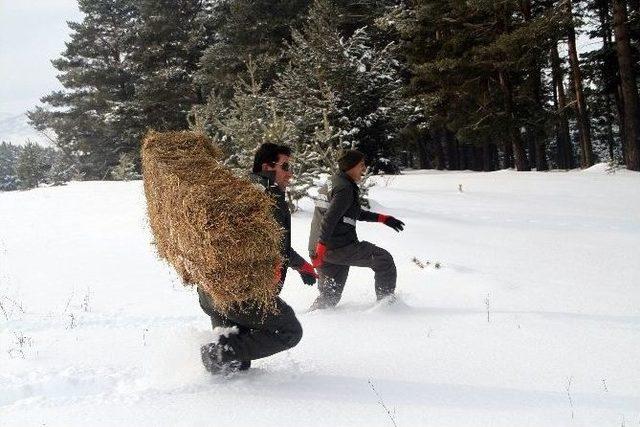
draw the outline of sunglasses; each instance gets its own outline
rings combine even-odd
[[[286,172],[290,171],[291,169],[291,165],[289,162],[285,162],[281,163],[272,162],[271,164],[274,166],[280,166],[283,171]]]

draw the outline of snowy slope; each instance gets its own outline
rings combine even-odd
[[[226,380],[209,376],[200,366],[198,349],[210,336],[208,318],[200,311],[194,291],[183,287],[173,272],[155,257],[146,220],[141,182],[88,182],[0,195],[0,313],[0,426],[257,426],[628,426],[640,424],[640,268],[638,264],[640,233],[640,174],[623,171],[609,176],[598,166],[583,172],[520,173],[414,172],[380,179],[371,192],[374,210],[396,215],[407,223],[405,232],[398,234],[380,224],[359,224],[359,236],[385,247],[394,255],[399,273],[398,292],[408,307],[375,307],[371,271],[353,268],[342,303],[333,311],[306,313],[317,291],[304,285],[291,270],[282,295],[296,310],[306,333],[299,345],[288,352],[255,362],[251,371]],[[294,246],[304,255],[311,214],[310,201],[302,201],[302,211],[294,215]],[[413,258],[431,265],[419,269]]]

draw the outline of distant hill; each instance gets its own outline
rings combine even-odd
[[[29,140],[44,145],[51,145],[50,141],[48,140],[28,124],[28,119],[25,113],[18,113],[0,112],[0,141],[6,141],[18,145],[22,145]]]

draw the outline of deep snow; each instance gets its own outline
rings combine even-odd
[[[155,256],[146,220],[142,182],[86,182],[22,192],[0,193],[0,303],[0,426],[175,426],[326,426],[628,426],[640,424],[640,174],[623,171],[610,175],[600,166],[581,172],[518,173],[511,171],[489,173],[417,171],[394,177],[377,177],[378,185],[370,190],[373,210],[394,215],[406,222],[406,230],[399,234],[380,224],[359,223],[359,236],[386,248],[394,255],[399,273],[398,292],[406,306],[388,308],[375,306],[371,271],[353,268],[341,303],[334,311],[306,313],[317,292],[290,270],[282,296],[297,311],[305,334],[300,344],[290,351],[256,362],[252,371],[226,380],[209,376],[200,365],[198,347],[211,337],[207,316],[200,310],[194,290],[184,288],[172,270]],[[294,246],[304,255],[312,204],[306,199],[294,217]],[[421,269],[412,258],[432,263]]]

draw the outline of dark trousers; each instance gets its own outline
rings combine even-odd
[[[216,310],[215,306],[211,299],[198,288],[199,299],[201,307],[211,318],[212,327],[237,327],[239,332],[219,337],[219,342],[227,349],[223,355],[225,361],[232,360],[249,361],[269,356],[293,347],[299,342],[302,336],[302,328],[292,308],[278,297],[276,301],[277,314],[269,313],[254,309],[241,310],[232,308],[229,312],[223,314]]]
[[[393,258],[389,252],[367,241],[360,241],[340,248],[327,250],[324,259],[324,264],[319,269],[319,281],[318,286],[320,294],[314,303],[311,309],[333,307],[339,302],[347,279],[350,266],[371,268],[375,274],[375,290],[377,298],[381,299],[394,293],[396,285],[397,273]]]

